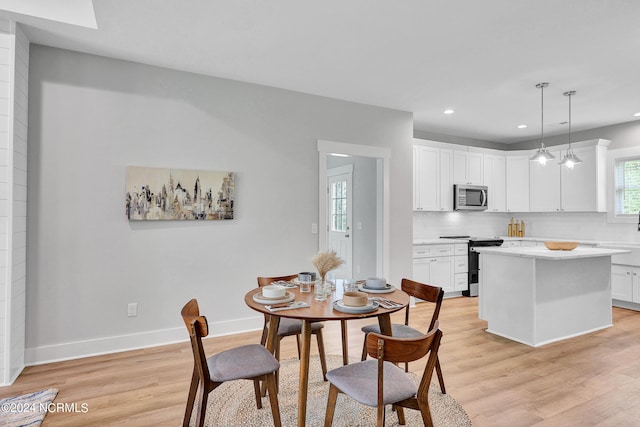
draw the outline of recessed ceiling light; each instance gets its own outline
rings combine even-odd
[[[640,117],[640,112],[636,113],[633,115],[636,117]]]
[[[517,128],[522,129],[527,128],[527,125],[523,124],[519,125],[518,124]]]
[[[453,114],[454,112],[455,111],[451,109],[447,109],[442,113],[447,114]]]

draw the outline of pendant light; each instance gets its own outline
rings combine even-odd
[[[571,96],[575,95],[576,91],[568,91],[563,93],[563,95],[568,97],[569,101],[569,122],[568,120],[569,128],[569,143],[566,155],[564,156],[562,160],[559,164],[565,166],[569,169],[573,169],[575,165],[583,162],[573,151],[571,147]]]
[[[550,84],[546,82],[536,84],[536,88],[541,88],[541,145],[530,158],[531,161],[537,161],[541,166],[545,165],[547,161],[555,158],[555,156],[550,153],[544,145],[544,88]]]

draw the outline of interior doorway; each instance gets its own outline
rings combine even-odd
[[[384,277],[388,276],[389,260],[389,225],[390,221],[389,184],[390,148],[378,147],[318,140],[319,162],[319,251],[332,249],[329,242],[330,238],[328,233],[330,222],[329,200],[327,186],[329,174],[328,170],[332,168],[330,158],[334,158],[336,154],[349,156],[355,158],[367,159],[374,164],[374,172],[370,179],[375,192],[373,205],[369,208],[375,212],[373,222],[363,235],[367,237],[369,247],[374,248],[373,265],[365,272],[363,268],[358,274],[357,264],[351,266],[352,274],[345,273],[345,277]],[[358,247],[358,237],[354,237],[353,224],[349,229],[349,237],[352,247]],[[352,193],[358,194],[358,190],[352,182]],[[356,230],[359,225],[356,218],[355,223]],[[367,224],[363,221],[362,228]]]

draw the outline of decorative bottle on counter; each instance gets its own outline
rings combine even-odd
[[[524,237],[525,235],[525,223],[523,219],[521,222],[520,235],[520,237]]]
[[[512,217],[509,224],[508,225],[508,237],[513,237],[514,229],[514,218]]]

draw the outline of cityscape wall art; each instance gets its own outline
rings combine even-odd
[[[234,218],[234,176],[232,172],[140,167],[129,166],[126,172],[126,215],[129,220],[226,220]]]

